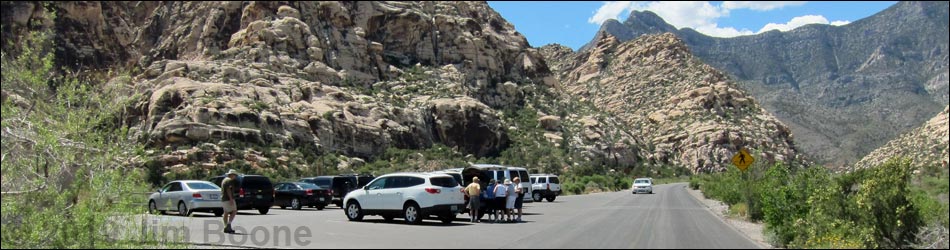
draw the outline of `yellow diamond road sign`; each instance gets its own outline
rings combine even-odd
[[[732,161],[734,165],[738,167],[741,171],[746,171],[749,166],[756,161],[746,149],[742,148],[733,158]]]

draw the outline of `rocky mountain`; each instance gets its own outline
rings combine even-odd
[[[524,37],[484,2],[251,2],[3,2],[3,45],[16,44],[17,35],[30,30],[54,29],[58,65],[78,71],[132,72],[102,83],[103,87],[116,88],[133,97],[124,113],[115,115],[128,127],[134,140],[147,145],[145,164],[155,173],[216,173],[220,170],[246,164],[255,172],[265,174],[314,167],[314,157],[334,156],[342,159],[337,167],[341,171],[379,159],[390,149],[428,149],[441,144],[470,160],[497,156],[506,150],[568,149],[572,156],[543,164],[546,169],[568,167],[567,161],[631,167],[639,163],[642,145],[620,122],[591,107],[552,93],[558,84],[538,50],[530,47]],[[3,51],[17,51],[17,46],[6,46]]]
[[[590,102],[617,118],[632,129],[631,133],[647,143],[645,160],[657,164],[670,164],[686,167],[695,172],[723,171],[734,154],[744,147],[756,152],[760,160],[766,162],[800,162],[789,129],[756,103],[754,98],[742,91],[722,73],[694,57],[684,42],[672,34],[646,35],[624,42],[610,34],[601,33],[589,50],[572,53],[569,48],[557,45],[549,45],[541,48],[542,53],[558,75],[564,92]]]
[[[651,12],[634,12],[622,23],[612,20],[604,23],[599,34],[611,34],[622,42],[647,34],[671,32],[683,40],[699,59],[729,74],[763,106],[791,129],[803,151],[818,162],[834,166],[849,165],[901,134],[923,123],[938,113],[948,104],[948,23],[948,2],[901,2],[879,13],[843,26],[808,25],[786,32],[771,31],[756,35],[727,38],[709,37],[688,28],[676,29]],[[581,51],[591,51],[603,36],[599,35]]]
[[[884,146],[874,151],[856,164],[855,168],[865,168],[875,166],[895,157],[902,157],[910,159],[920,166],[938,166],[947,167],[947,162],[950,157],[948,153],[950,149],[950,133],[948,133],[948,110],[950,110],[950,105],[945,110],[921,126],[889,142]]]

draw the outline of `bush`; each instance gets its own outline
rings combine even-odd
[[[128,140],[128,132],[115,117],[129,101],[128,96],[117,93],[109,87],[104,88],[64,70],[60,71],[55,68],[51,31],[29,33],[20,42],[21,52],[16,55],[0,54],[3,90],[26,101],[25,105],[7,100],[2,103],[2,156],[1,161],[3,183],[1,239],[3,248],[90,248],[141,247],[143,242],[130,242],[116,238],[115,225],[134,222],[132,215],[145,212],[144,197],[134,194],[148,191],[144,170],[135,168],[134,152],[143,152],[141,147]]]

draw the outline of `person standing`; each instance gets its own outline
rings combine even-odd
[[[513,180],[513,183],[517,190],[516,193],[517,193],[517,197],[514,205],[514,209],[517,209],[517,217],[515,221],[518,222],[522,222],[522,216],[523,212],[522,210],[523,206],[523,202],[525,195],[524,190],[520,188],[521,182],[520,178],[516,176]]]
[[[497,186],[497,181],[494,179],[490,179],[488,188],[485,193],[485,200],[486,212],[489,217],[488,220],[492,222],[497,219],[495,216],[495,208],[496,210],[495,201],[495,193],[494,191]]]
[[[518,189],[510,180],[506,179],[505,181],[505,185],[507,189],[507,197],[505,207],[507,214],[506,222],[514,222],[514,207],[516,202]]]
[[[508,186],[503,184],[498,184],[500,185],[495,185],[494,192],[495,195],[494,204],[496,211],[496,218],[495,222],[503,222],[504,217],[507,213],[506,209],[506,202],[508,194]],[[505,182],[511,182],[506,179]]]
[[[479,177],[473,177],[472,182],[464,189],[469,198],[469,213],[471,217],[471,223],[479,223],[478,216],[479,210],[480,208],[481,186],[479,183]]]
[[[223,212],[223,220],[226,226],[225,225],[224,233],[232,234],[236,232],[232,229],[232,223],[237,213],[235,197],[233,197],[237,186],[237,182],[236,178],[238,174],[236,170],[230,169],[227,173],[227,178],[224,178],[221,184],[222,202]]]

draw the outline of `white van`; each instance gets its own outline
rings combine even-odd
[[[521,181],[519,188],[522,189],[524,195],[523,202],[533,202],[531,194],[533,190],[530,181],[530,175],[526,168],[505,166],[490,164],[475,164],[471,166],[482,171],[482,182],[486,182],[491,179],[494,179],[501,183],[506,179],[511,180],[517,176]]]

